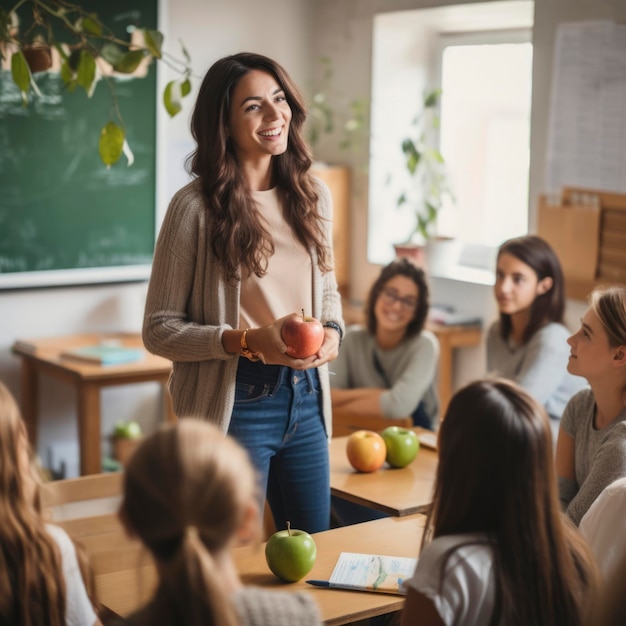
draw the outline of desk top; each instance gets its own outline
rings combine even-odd
[[[341,625],[399,610],[403,607],[404,598],[398,595],[313,587],[305,583],[306,579],[328,580],[341,551],[357,552],[412,557],[417,557],[426,518],[422,514],[400,518],[387,518],[331,530],[313,535],[317,549],[317,560],[312,570],[302,581],[288,584],[282,582],[271,573],[265,561],[264,550],[265,544],[234,549],[235,562],[243,583],[274,590],[305,591],[312,594],[319,607],[323,621],[328,625]],[[150,558],[138,543],[108,528],[104,536],[108,548],[103,548],[104,542],[97,537],[82,537],[96,570],[96,585],[99,601],[108,609],[121,616],[127,616],[148,601],[156,585],[156,571]]]
[[[152,354],[145,350],[143,358],[126,363],[108,365],[92,364],[59,356],[64,351],[80,347],[114,341],[125,347],[143,348],[141,336],[137,333],[90,333],[51,338],[22,339],[15,342],[12,347],[12,351],[19,356],[34,361],[41,367],[53,369],[59,372],[74,375],[82,379],[97,379],[114,378],[124,375],[138,376],[159,374],[168,375],[171,370],[171,361]]]
[[[391,515],[400,517],[417,513],[423,513],[431,502],[437,467],[438,459],[436,451],[421,444],[416,458],[409,466],[399,469],[393,469],[386,465],[378,471],[371,473],[360,473],[353,469],[348,460],[345,450],[348,436],[333,438],[330,443],[330,481],[332,494],[352,502],[366,506]],[[430,432],[416,427],[417,434]]]
[[[305,579],[328,580],[341,551],[379,554],[392,556],[413,557],[418,555],[426,517],[421,514],[400,518],[387,518],[334,529],[313,535],[317,549],[317,560],[311,572],[301,581],[289,584],[281,583],[269,570],[265,561],[264,548],[243,547],[235,549],[235,559],[243,584],[295,591],[305,590],[312,594],[318,604],[324,623],[328,625],[346,624],[402,609],[404,597],[388,594],[312,587],[306,584]]]

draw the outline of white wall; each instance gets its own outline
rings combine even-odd
[[[285,66],[296,82],[305,90],[310,81],[311,55],[310,3],[305,0],[273,0],[265,4],[250,0],[231,0],[217,3],[204,0],[170,0],[163,5],[161,21],[165,36],[164,48],[179,57],[178,40],[182,39],[192,58],[196,89],[209,65],[222,56],[242,51],[254,51],[273,57]],[[75,287],[0,291],[0,377],[19,399],[19,359],[10,353],[10,347],[17,338],[31,338],[87,332],[139,331],[141,324],[147,283],[134,283]],[[66,385],[43,377],[40,385],[41,409],[39,453],[46,460],[48,447],[52,446],[65,460],[70,474],[77,472],[77,432],[75,420],[75,396]],[[164,119],[159,137],[158,212],[162,215],[169,199],[186,175],[182,169],[182,159],[191,147],[188,125],[195,91],[189,97],[182,113],[172,120]],[[103,451],[108,452],[106,436],[111,432],[113,423],[119,419],[136,419],[149,431],[161,417],[159,385],[148,384],[108,388],[103,393]],[[158,77],[161,83],[174,76],[167,71]],[[58,456],[53,464],[58,468]]]

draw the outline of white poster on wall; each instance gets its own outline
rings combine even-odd
[[[546,192],[558,193],[564,185],[626,193],[626,25],[608,21],[559,23],[555,45],[547,155]]]

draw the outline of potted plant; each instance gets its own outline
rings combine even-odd
[[[20,91],[24,106],[28,106],[31,91],[38,96],[42,95],[32,74],[42,71],[55,71],[54,63],[57,58],[57,69],[67,91],[72,92],[79,86],[90,96],[101,78],[107,81],[112,96],[111,118],[103,124],[100,135],[99,154],[105,165],[110,166],[118,161],[123,153],[132,161],[132,153],[126,139],[123,120],[115,94],[115,87],[110,77],[115,74],[133,75],[139,66],[158,59],[179,72],[180,79],[170,81],[165,87],[163,98],[165,108],[172,118],[182,109],[181,101],[191,90],[191,61],[186,49],[182,46],[183,60],[175,59],[162,51],[163,36],[161,32],[136,26],[131,39],[127,40],[105,23],[94,13],[88,11],[81,6],[64,0],[17,0],[12,8],[0,7],[0,59],[2,66],[10,68],[12,80]]]
[[[421,104],[421,110],[413,120],[410,134],[402,139],[401,148],[408,178],[408,187],[400,192],[396,202],[397,206],[409,205],[414,209],[415,225],[406,242],[395,244],[396,255],[410,257],[419,264],[427,264],[431,272],[439,265],[438,253],[444,254],[443,259],[455,261],[453,247],[456,247],[456,240],[437,236],[436,229],[438,215],[446,197],[455,200],[449,183],[444,159],[433,139],[439,127],[438,108],[442,89],[435,89],[426,93]]]

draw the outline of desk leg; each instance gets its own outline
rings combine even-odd
[[[78,399],[78,425],[80,456],[80,467],[81,475],[98,473],[102,472],[101,461],[101,422],[100,387],[96,384],[84,382],[79,383],[77,391]]]
[[[452,395],[453,363],[453,348],[447,336],[443,335],[438,338],[440,346],[438,377],[438,389],[440,405],[439,411],[439,419],[443,419],[446,410]]]
[[[32,448],[36,451],[38,435],[39,390],[37,369],[33,362],[28,358],[22,358],[21,375],[21,413],[26,426]]]
[[[171,396],[168,388],[167,383],[162,384],[162,400],[165,411],[166,418],[169,423],[173,423],[177,422],[177,417],[174,412],[172,402]]]

